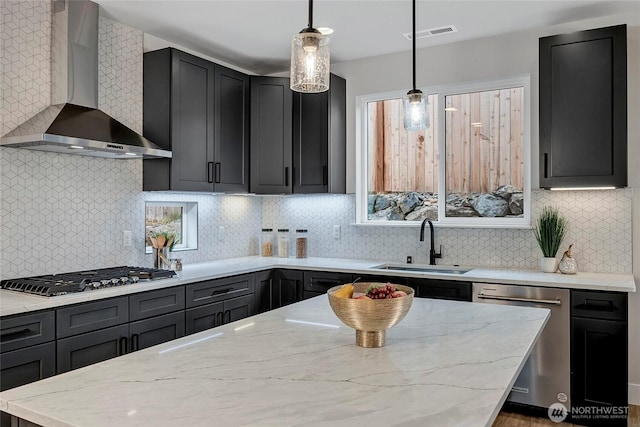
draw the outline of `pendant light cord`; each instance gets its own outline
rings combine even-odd
[[[309,0],[309,13],[308,11],[309,19],[308,28],[314,28],[312,27],[313,11],[313,0]]]
[[[413,13],[412,11],[413,19],[413,27],[412,29],[413,33],[412,37],[413,65],[413,90],[416,90],[416,0],[413,0]]]

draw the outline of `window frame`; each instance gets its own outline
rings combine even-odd
[[[144,215],[145,219],[144,224],[145,229],[144,234],[146,236],[146,208],[148,205],[152,205],[164,207],[182,207],[182,228],[181,232],[183,242],[175,245],[171,251],[171,252],[175,252],[193,250],[197,250],[198,246],[198,225],[197,202],[178,202],[172,201],[168,202],[160,201],[151,201],[147,200],[145,203],[145,211]],[[152,253],[152,247],[146,245],[146,237],[145,239],[145,253],[149,254]]]
[[[532,158],[531,147],[531,91],[530,74],[511,77],[478,81],[447,84],[420,88],[425,95],[437,95],[438,101],[437,121],[438,121],[438,220],[433,222],[435,226],[457,228],[531,228],[531,162]],[[439,195],[446,195],[446,155],[445,126],[446,115],[444,110],[446,96],[483,91],[506,89],[515,87],[523,87],[523,150],[524,184],[523,189],[524,209],[523,216],[519,218],[447,217],[445,215],[446,206],[445,199]],[[368,205],[368,192],[369,160],[367,103],[406,96],[406,92],[402,90],[356,96],[356,214],[355,225],[361,226],[394,227],[414,227],[422,221],[373,221],[368,219],[367,209]]]

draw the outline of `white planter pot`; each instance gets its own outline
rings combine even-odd
[[[542,271],[546,273],[554,273],[557,271],[558,267],[558,260],[554,257],[543,257],[542,259],[541,257],[539,264]]]

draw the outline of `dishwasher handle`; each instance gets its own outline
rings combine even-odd
[[[487,299],[508,301],[525,302],[540,304],[555,305],[561,306],[561,300],[557,299],[553,300],[543,299],[528,298],[514,297],[502,296],[490,295],[486,295],[481,292],[476,296],[480,299]]]

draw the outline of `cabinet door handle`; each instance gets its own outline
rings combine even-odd
[[[221,326],[223,323],[224,325],[224,313],[222,312],[217,312],[215,318],[215,322],[213,326]]]
[[[119,349],[118,351],[119,355],[123,355],[127,353],[128,351],[128,338],[126,337],[121,337],[119,340]]]
[[[131,337],[132,346],[131,351],[138,351],[139,349],[139,334],[133,334]]]
[[[324,165],[323,168],[323,185],[328,185],[328,169],[327,165]]]
[[[545,153],[543,155],[543,174],[544,178],[548,178],[548,155],[549,154]]]
[[[221,181],[221,163],[217,162],[215,164],[215,183],[220,183]]]
[[[285,167],[285,186],[289,186],[289,167]]]
[[[208,183],[213,183],[213,162],[208,162],[207,165],[207,179]]]
[[[0,341],[4,341],[10,339],[14,339],[22,335],[24,335],[28,334],[31,330],[27,328],[21,330],[4,333],[0,335]]]
[[[214,290],[211,294],[211,296],[227,293],[234,290],[230,287],[228,288],[218,289]]]

